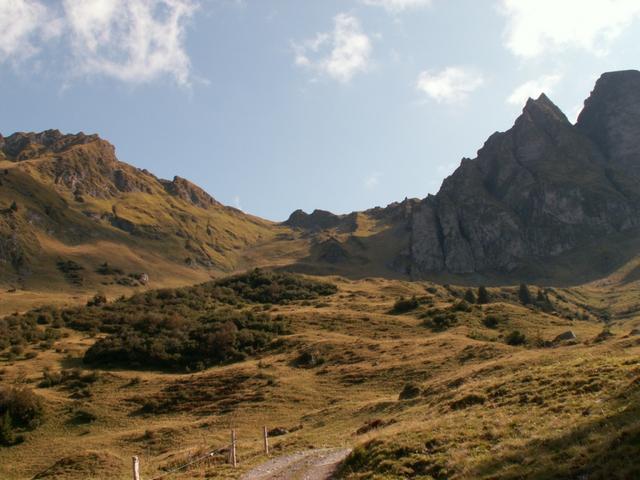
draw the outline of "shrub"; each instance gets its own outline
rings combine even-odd
[[[307,279],[300,276],[287,273],[275,272],[259,269],[255,269],[251,272],[230,277],[214,282],[214,286],[229,288],[241,298],[252,302],[280,304],[296,300],[309,300],[337,293],[337,288],[334,284]]]
[[[472,310],[471,306],[467,301],[463,299],[453,305],[450,309],[454,312],[469,312]]]
[[[484,317],[482,321],[482,322],[485,327],[493,329],[497,327],[500,321],[499,318],[493,315],[489,315],[485,317]]]
[[[124,273],[122,269],[114,267],[108,264],[108,262],[105,262],[99,266],[96,270],[96,272],[102,275],[123,275]]]
[[[464,298],[465,301],[471,304],[476,303],[476,297],[473,291],[470,288],[465,291]]]
[[[412,399],[418,397],[421,393],[420,387],[414,384],[406,384],[403,388],[399,395],[399,400],[403,400]]]
[[[517,346],[522,345],[526,343],[526,336],[518,330],[514,330],[507,335],[506,339],[506,343],[513,346]]]
[[[0,445],[9,446],[15,444],[15,435],[13,429],[13,422],[9,410],[6,410],[4,414],[0,420]]]
[[[442,331],[447,329],[453,326],[457,323],[457,319],[454,313],[448,313],[446,314],[441,314],[435,315],[431,320],[427,320],[426,324],[434,330],[438,331]]]
[[[24,347],[21,345],[15,345],[11,347],[10,351],[14,356],[18,356],[23,354],[24,352]]]
[[[463,397],[450,403],[451,409],[456,410],[464,409],[472,406],[477,405],[484,404],[486,400],[485,396],[477,394],[468,394]]]
[[[301,276],[288,273],[255,270],[248,273],[189,287],[148,291],[107,303],[99,296],[95,296],[89,307],[74,307],[58,311],[51,309],[45,311],[51,318],[51,327],[43,331],[38,327],[37,318],[45,312],[41,309],[0,318],[0,346],[36,343],[57,338],[61,335],[56,329],[63,326],[92,334],[102,333],[108,335],[98,340],[84,355],[85,363],[93,365],[122,365],[168,369],[201,369],[212,365],[239,360],[268,348],[273,338],[288,332],[288,322],[272,308],[267,314],[262,307],[251,312],[244,308],[247,302],[273,305],[315,299],[335,293],[338,288],[333,284],[307,279]],[[58,267],[75,274],[82,267],[70,261],[60,261]]]
[[[40,398],[30,389],[26,387],[3,387],[0,391],[0,415],[7,416],[7,411],[14,425],[27,428],[35,428],[41,423],[44,413],[42,402]]]
[[[326,361],[317,352],[309,351],[303,351],[293,362],[294,366],[301,368],[311,368],[322,365]]]
[[[106,296],[102,293],[96,293],[87,303],[88,308],[89,307],[96,306],[101,306],[107,304],[107,300]]]
[[[407,313],[408,312],[414,310],[419,307],[419,302],[415,296],[408,299],[404,297],[397,299],[392,308],[392,313],[397,314]]]

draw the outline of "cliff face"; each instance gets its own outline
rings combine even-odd
[[[595,277],[611,271],[636,247],[640,252],[640,236],[635,232],[640,226],[640,71],[605,73],[598,81],[576,125],[571,124],[559,108],[545,95],[529,100],[510,130],[493,134],[473,159],[464,159],[454,173],[444,181],[439,192],[421,200],[412,200],[347,216],[335,216],[328,212],[294,213],[286,224],[317,237],[329,231],[351,255],[365,258],[360,265],[383,267],[389,275],[402,274],[415,278],[443,278],[453,275],[473,279],[488,278],[507,281],[532,278],[556,281],[560,264],[564,275],[563,282]],[[358,242],[349,237],[341,238],[337,226],[348,218],[357,218],[356,228],[351,230]],[[358,225],[372,223],[379,225],[373,234]],[[618,242],[621,238],[629,244],[623,253]],[[331,272],[339,272],[339,262],[334,259]],[[630,245],[629,239],[636,239],[638,244]],[[320,265],[324,258],[320,256],[316,260]]]
[[[521,115],[510,130],[492,135],[478,153],[476,159],[464,159],[458,169],[446,179],[437,195],[426,198],[414,209],[411,220],[410,275],[418,277],[435,272],[462,274],[489,272],[509,273],[532,263],[556,257],[580,246],[615,233],[629,231],[640,224],[640,71],[605,73],[598,82],[575,127],[544,94],[537,99],[528,101]]]

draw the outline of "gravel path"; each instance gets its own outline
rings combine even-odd
[[[275,458],[259,466],[243,475],[240,480],[330,480],[338,464],[350,453],[350,449],[315,449]]]

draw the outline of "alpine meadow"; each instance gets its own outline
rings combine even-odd
[[[632,480],[640,477],[640,71],[634,69],[640,32],[640,8],[625,0],[551,1],[334,0],[315,2],[236,0],[0,0],[0,82],[4,87],[0,133],[0,480],[156,480],[160,479],[337,480]],[[450,160],[489,136],[474,156],[452,164]]]

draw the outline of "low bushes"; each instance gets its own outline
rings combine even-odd
[[[399,314],[406,313],[410,311],[414,310],[419,307],[419,302],[415,296],[409,298],[401,297],[397,299],[392,308],[391,313],[395,314]]]
[[[15,431],[20,428],[25,429],[34,429],[41,423],[44,417],[43,405],[41,399],[30,389],[26,387],[2,387],[0,390],[0,443],[6,445],[10,445],[19,441],[19,437],[15,437]]]

